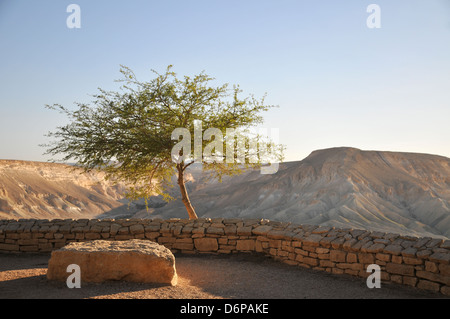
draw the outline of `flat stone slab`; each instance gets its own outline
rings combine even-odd
[[[157,283],[168,284],[174,286],[177,284],[177,275],[175,265],[175,258],[171,251],[167,248],[154,242],[147,240],[132,239],[125,241],[117,241],[97,240],[85,242],[73,242],[59,249],[52,252],[48,265],[47,278],[49,280],[66,281],[71,272],[67,272],[67,267],[72,264],[77,264],[80,268],[81,276],[81,283],[86,282],[102,282],[110,280],[118,280],[148,283]]]

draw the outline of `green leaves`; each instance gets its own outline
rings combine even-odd
[[[87,170],[98,169],[106,172],[108,178],[125,181],[129,184],[129,197],[135,199],[159,194],[167,196],[167,188],[171,186],[171,178],[177,170],[176,164],[172,162],[171,151],[176,142],[171,139],[171,134],[175,128],[187,128],[194,138],[194,120],[202,121],[203,125],[202,135],[207,128],[217,128],[225,134],[226,129],[249,128],[263,122],[262,112],[269,110],[272,106],[264,104],[264,98],[258,99],[251,95],[243,98],[241,89],[237,85],[230,89],[228,84],[215,86],[211,84],[214,79],[203,72],[192,77],[186,76],[179,80],[169,64],[164,74],[153,71],[156,77],[146,82],[138,81],[133,71],[122,65],[120,71],[123,77],[117,81],[123,84],[118,92],[99,89],[99,93],[93,96],[94,100],[91,105],[77,104],[78,109],[70,110],[57,104],[47,107],[65,114],[69,120],[69,124],[57,128],[57,130],[48,134],[53,140],[47,147],[47,154],[55,155],[64,154],[64,161],[75,160],[77,165]],[[209,170],[217,177],[238,174],[242,168],[240,163],[205,163],[204,169]],[[191,162],[185,161],[177,168],[183,171]],[[246,160],[245,165],[249,167],[258,167],[260,163],[251,164]],[[202,150],[209,141],[203,140]],[[276,149],[281,157],[282,149]]]

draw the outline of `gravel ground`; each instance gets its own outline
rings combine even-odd
[[[368,289],[364,279],[344,275],[335,275],[283,264],[263,256],[244,254],[223,256],[211,255],[176,255],[176,265],[178,276],[178,285],[174,287],[163,285],[145,284],[125,282],[108,282],[99,284],[89,283],[82,284],[80,289],[70,289],[63,283],[47,281],[46,276],[49,254],[0,254],[0,299],[48,299],[73,299],[89,298],[112,299],[203,299],[229,298],[244,299],[318,299],[325,298],[334,299],[343,298],[347,299],[396,298],[408,299],[413,298],[443,298],[442,295],[409,287],[383,282],[381,288]]]

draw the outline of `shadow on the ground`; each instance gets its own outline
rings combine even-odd
[[[65,282],[47,281],[46,274],[50,254],[0,254],[0,299],[45,299],[118,298],[208,298],[215,297],[245,299],[381,299],[445,298],[443,295],[392,283],[382,283],[381,288],[368,289],[365,279],[347,275],[336,275],[320,271],[283,264],[268,257],[255,254],[213,255],[204,254],[196,255],[184,255],[176,254],[176,267],[179,279],[179,285],[174,287],[168,285],[111,281],[103,283],[81,283],[81,288],[68,288]]]
[[[23,252],[15,253],[6,253],[0,252],[0,272],[4,271],[13,270],[27,269],[48,268],[48,262],[51,256],[51,253],[36,253],[32,252],[22,253]]]
[[[44,275],[32,276],[4,281],[0,281],[0,299],[79,299],[101,297],[111,298],[116,294],[130,293],[130,298],[133,298],[133,293],[138,293],[145,290],[159,290],[162,288],[168,288],[168,285],[159,284],[139,283],[112,281],[101,283],[82,283],[81,288],[68,288],[66,283],[51,281],[47,280],[45,273]]]
[[[245,299],[249,298],[266,299],[377,299],[446,298],[444,295],[398,284],[382,282],[381,288],[367,288],[366,279],[348,275],[338,275],[316,270],[284,264],[269,257],[259,254],[244,253],[231,255],[176,255],[178,276],[187,278],[203,291],[226,298],[234,298]]]

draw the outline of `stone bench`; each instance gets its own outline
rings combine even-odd
[[[48,265],[47,278],[49,280],[66,281],[68,277],[71,273],[67,272],[67,267],[72,264],[77,264],[80,268],[81,276],[81,282],[102,282],[110,280],[119,280],[136,282],[169,284],[173,286],[177,284],[177,275],[175,265],[175,258],[171,251],[165,247],[149,240],[143,240],[134,239],[125,241],[115,241],[97,240],[85,242],[73,242],[59,249],[52,252]]]

